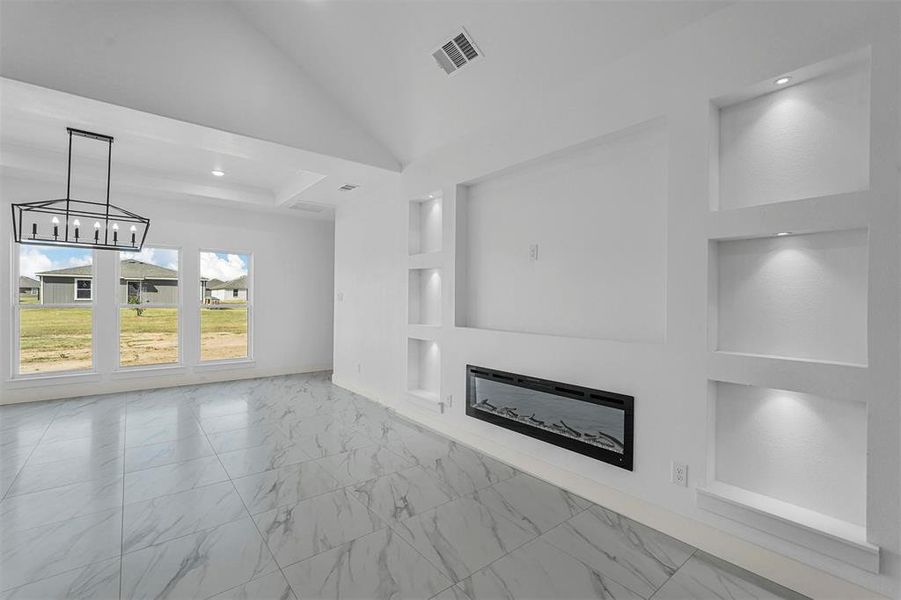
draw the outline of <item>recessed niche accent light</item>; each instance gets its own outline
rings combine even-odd
[[[776,233],[776,236],[780,236],[779,237],[791,235],[791,232],[785,231],[787,232],[780,232]]]
[[[224,171],[217,169],[215,169],[211,171],[212,176],[221,177],[225,175]]]
[[[789,76],[783,76],[778,78],[774,81],[775,85],[780,86],[784,85],[790,82],[792,78]]]

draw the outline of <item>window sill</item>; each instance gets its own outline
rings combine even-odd
[[[93,383],[101,380],[101,375],[95,371],[86,371],[84,372],[74,372],[46,374],[22,375],[11,378],[6,380],[5,386],[9,389],[77,383]]]
[[[123,379],[147,377],[153,377],[163,375],[174,375],[186,373],[187,369],[183,364],[172,364],[170,365],[138,366],[132,367],[120,367],[111,373],[111,378],[118,379]]]
[[[236,360],[231,360],[209,361],[200,363],[194,366],[194,371],[210,371],[223,370],[233,368],[251,368],[255,367],[255,360],[251,359],[238,359]]]

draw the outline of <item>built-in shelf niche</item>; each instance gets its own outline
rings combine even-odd
[[[866,509],[866,403],[850,402],[790,391],[715,381],[715,480],[803,507],[855,525],[864,525]]]
[[[665,119],[655,118],[530,160],[461,184],[455,207],[457,228],[454,321],[458,327],[497,331],[660,344],[666,339],[667,221],[669,133]]]
[[[703,508],[868,570],[878,569],[878,548],[866,542],[867,403],[835,399],[817,395],[721,381],[710,381],[712,459],[707,484],[699,490],[699,504]]]
[[[869,189],[870,100],[870,55],[869,48],[784,73],[775,73],[769,78],[743,91],[714,100],[715,125],[713,183],[712,209],[732,209],[865,190]],[[775,83],[781,76],[791,77],[783,86]]]
[[[410,255],[426,254],[440,252],[442,248],[442,199],[440,193],[431,193],[424,198],[412,200],[409,204],[409,244],[408,251]]]
[[[440,326],[441,322],[441,270],[436,268],[422,269],[409,269],[408,323],[414,325]]]
[[[437,341],[412,338],[407,339],[407,390],[409,395],[420,403],[431,407],[440,412],[444,409],[440,399],[440,370],[441,362],[440,349]]]
[[[860,365],[867,365],[867,291],[868,237],[866,228],[796,235],[792,234],[711,242],[711,340],[714,351]]]

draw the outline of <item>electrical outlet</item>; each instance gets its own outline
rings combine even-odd
[[[339,292],[341,291],[337,292],[336,297],[338,302],[343,302],[344,298],[344,296],[343,292]]]
[[[676,485],[683,487],[687,487],[687,465],[673,460],[671,468],[671,482]]]
[[[538,244],[531,244],[529,247],[529,257],[531,261],[538,261],[538,248],[539,250]]]
[[[446,403],[448,407],[451,407],[453,403],[453,396],[452,394],[448,394],[446,398]]]

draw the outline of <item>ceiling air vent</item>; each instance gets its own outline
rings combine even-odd
[[[432,55],[440,67],[449,75],[454,73],[470,62],[482,56],[481,52],[476,46],[471,37],[465,29],[461,29],[456,35],[433,51]]]
[[[302,202],[297,202],[289,206],[290,209],[307,212],[316,213],[322,212],[325,208],[324,206],[310,203]]]
[[[341,191],[352,191],[358,188],[359,186],[360,185],[352,184],[345,184],[338,188]]]

